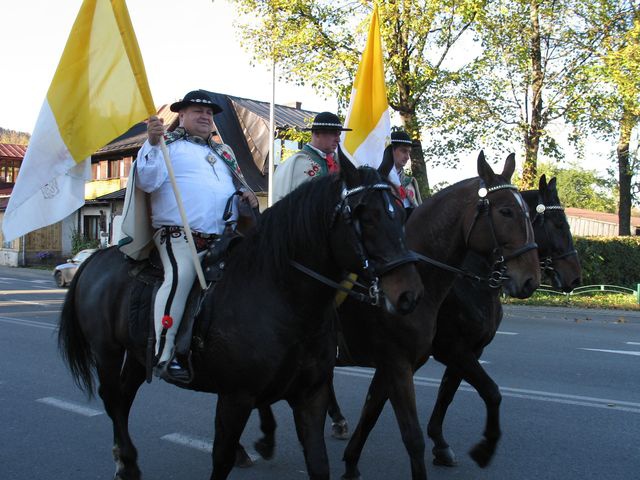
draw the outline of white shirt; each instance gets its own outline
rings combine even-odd
[[[221,234],[225,226],[223,215],[227,200],[235,191],[232,174],[222,158],[206,145],[199,145],[181,139],[167,145],[177,184],[190,227],[193,231],[211,234]],[[155,229],[164,226],[183,226],[176,200],[160,147],[150,145],[147,140],[138,153],[136,163],[137,187],[151,195],[152,225]],[[230,220],[237,218],[237,196],[234,200],[233,215]],[[213,166],[207,159],[211,159]]]

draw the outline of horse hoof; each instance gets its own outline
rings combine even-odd
[[[444,448],[437,448],[435,447],[431,450],[434,456],[433,463],[434,465],[452,467],[458,465],[455,454],[451,447],[448,446]]]
[[[257,453],[259,453],[262,458],[266,460],[271,460],[274,455],[275,447],[273,443],[266,442],[266,441],[262,439],[254,442],[254,447]]]
[[[487,467],[492,459],[493,455],[495,451],[495,446],[491,446],[486,440],[483,440],[473,447],[469,454],[479,467],[483,468]]]
[[[238,449],[236,452],[235,466],[241,468],[245,468],[252,467],[254,464],[253,460],[249,456],[244,449]]]
[[[344,419],[337,422],[332,422],[332,437],[338,439],[343,440],[347,440],[350,436],[347,421]]]

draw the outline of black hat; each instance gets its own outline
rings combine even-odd
[[[411,146],[413,145],[413,142],[409,135],[403,130],[399,130],[397,131],[391,132],[391,144],[394,146],[406,145]]]
[[[352,129],[348,128],[344,128],[338,116],[332,113],[328,112],[322,112],[317,114],[310,128],[303,128],[303,130],[308,131],[351,131]]]
[[[170,110],[174,112],[178,112],[189,105],[203,105],[212,108],[214,114],[222,112],[222,108],[214,102],[206,91],[202,90],[195,90],[187,93],[181,101],[171,104]]]

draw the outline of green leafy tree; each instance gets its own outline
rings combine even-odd
[[[548,179],[556,176],[559,197],[565,207],[582,208],[597,211],[612,213],[616,213],[616,189],[610,181],[598,175],[595,170],[586,170],[575,164],[568,167],[561,167],[556,164],[546,163],[540,163],[537,170],[540,175],[545,174]]]
[[[580,74],[588,88],[577,97],[580,108],[573,110],[569,118],[577,129],[577,135],[595,134],[599,137],[616,143],[615,151],[619,192],[618,203],[619,235],[630,235],[630,219],[634,193],[638,188],[632,177],[639,167],[638,151],[631,147],[632,139],[640,123],[640,8],[635,0],[601,0],[594,2],[585,0],[577,4],[576,10],[584,25],[583,32],[576,35],[592,49],[598,60],[595,64],[585,65]]]
[[[373,2],[344,0],[233,0],[246,17],[240,22],[241,36],[247,50],[253,53],[255,59],[277,60],[277,68],[282,79],[298,84],[309,85],[324,95],[336,95],[343,109],[347,105],[354,77],[364,44]],[[452,67],[446,62],[453,57],[454,48],[470,29],[477,16],[481,15],[487,0],[390,0],[378,2],[381,25],[381,34],[385,49],[385,71],[387,78],[389,104],[400,116],[404,127],[414,139],[421,140],[421,132],[435,126],[437,111],[445,84],[458,81],[460,66]],[[423,194],[429,193],[429,186],[422,148],[418,145],[413,152],[412,168]]]
[[[471,126],[475,131],[472,138],[493,149],[512,149],[514,145],[521,145],[525,154],[521,180],[523,187],[533,188],[538,177],[537,166],[539,156],[560,159],[564,157],[554,126],[560,123],[575,108],[577,94],[585,89],[582,79],[577,73],[586,65],[593,61],[593,48],[576,43],[574,34],[577,22],[572,0],[496,0],[488,4],[484,13],[478,20],[476,31],[483,49],[481,55],[461,74],[459,86],[450,99],[452,113],[443,117],[448,120],[441,143],[450,145],[456,137],[460,138]],[[602,39],[592,38],[593,43]]]

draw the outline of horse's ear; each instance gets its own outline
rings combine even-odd
[[[387,178],[390,173],[394,163],[393,156],[393,146],[390,144],[385,148],[382,161],[380,165],[377,169],[382,178]]]
[[[477,166],[478,176],[485,180],[485,181],[489,181],[495,174],[490,166],[486,160],[483,150],[481,150],[478,156],[477,162]]]
[[[502,174],[501,175],[508,181],[510,181],[511,177],[513,174],[515,170],[515,155],[516,154],[513,153],[509,154],[505,162],[505,163]]]
[[[347,185],[354,185],[359,182],[358,173],[357,169],[349,159],[340,146],[338,144],[338,157],[340,164],[340,177],[345,181]]]
[[[539,182],[539,189],[538,187],[539,192],[543,192],[547,190],[547,186],[546,175],[544,174],[540,177]]]
[[[550,190],[556,190],[557,192],[556,177],[553,177],[548,183],[548,184],[547,188]]]

